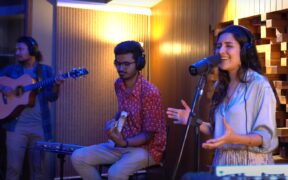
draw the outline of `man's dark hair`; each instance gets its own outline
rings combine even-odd
[[[114,48],[114,52],[115,56],[124,54],[131,53],[133,54],[133,58],[135,61],[137,70],[139,70],[139,71],[144,68],[145,64],[145,59],[144,50],[139,42],[135,41],[125,41],[120,43]]]

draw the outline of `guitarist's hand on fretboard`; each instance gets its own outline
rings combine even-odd
[[[64,80],[64,77],[61,75],[59,75],[55,77],[55,83],[57,86],[61,86],[59,85],[63,84]]]
[[[57,93],[58,95],[60,87],[63,83],[65,78],[61,75],[59,75],[55,77],[55,81],[54,86],[52,91],[54,92],[52,93]]]

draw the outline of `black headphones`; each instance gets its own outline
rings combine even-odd
[[[39,50],[37,41],[31,37],[27,36],[23,36],[17,39],[17,43],[21,43],[22,42],[26,44],[28,48],[29,54],[32,56],[36,56]]]
[[[252,33],[245,27],[237,25],[236,27],[238,27],[238,29],[246,35],[247,39],[246,43],[245,41],[244,43],[241,50],[241,59],[242,57],[246,59],[248,58],[247,56],[250,52],[250,51],[253,47],[254,37]]]
[[[234,27],[235,27],[246,36],[247,40],[247,41],[244,42],[242,46],[240,55],[241,61],[241,62],[246,64],[247,67],[250,67],[250,63],[249,61],[250,57],[255,51],[254,41],[254,37],[253,35],[246,27],[238,25],[234,25]]]
[[[139,42],[137,42],[138,46],[137,44],[137,49],[139,49],[137,53],[134,53],[134,58],[136,62],[136,69],[139,71],[143,69],[145,65],[146,61],[145,63],[145,57],[144,50]]]
[[[243,31],[247,38],[247,42],[244,43],[242,48],[248,49],[252,48],[254,40],[254,36],[253,35],[246,27],[240,26],[238,27]]]

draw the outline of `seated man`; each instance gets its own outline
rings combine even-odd
[[[139,42],[133,41],[126,41],[117,45],[114,50],[115,57],[114,64],[120,77],[115,81],[115,90],[118,101],[118,114],[124,111],[129,113],[121,131],[115,124],[119,124],[117,120],[117,115],[111,120],[107,121],[105,128],[110,141],[104,143],[83,148],[77,150],[73,153],[71,158],[74,167],[84,180],[100,180],[101,178],[95,166],[102,164],[112,164],[108,171],[108,179],[126,180],[135,172],[140,169],[160,163],[166,143],[166,130],[165,115],[162,106],[159,90],[153,85],[143,78],[139,71],[145,67],[145,58],[144,51]]]

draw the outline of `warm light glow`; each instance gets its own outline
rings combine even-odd
[[[160,2],[162,0],[113,0],[108,3],[110,4],[124,5],[131,6],[146,7],[152,7]]]
[[[236,13],[235,8],[231,8],[236,6],[235,1],[227,1],[225,5],[225,10],[223,12],[221,21],[227,21],[235,19],[235,17]],[[240,8],[239,6],[238,8]]]
[[[168,13],[164,11],[166,10],[155,8],[157,9],[153,10],[153,16],[155,20],[152,20],[151,23],[151,38],[154,40],[161,40],[169,31],[169,29],[172,23],[170,18],[164,15]]]
[[[172,53],[172,50],[173,48],[171,43],[164,43],[160,45],[160,52],[164,54],[168,55]]]
[[[113,43],[117,43],[128,40],[135,40],[137,37],[137,29],[130,28],[129,21],[123,21],[122,16],[116,16],[112,14],[108,14],[105,18],[105,20],[103,21],[100,29],[95,29],[95,31],[100,31],[100,33],[98,32],[102,36],[98,36],[99,40],[104,41],[112,42]]]
[[[172,55],[176,55],[183,54],[181,55],[187,54],[191,52],[191,45],[187,45],[179,43],[164,43],[160,45],[160,52],[167,55],[174,54]]]
[[[153,29],[152,35],[153,39],[157,40],[161,38],[162,36],[163,38],[164,30],[163,26],[159,25],[156,25]]]
[[[125,6],[99,3],[95,3],[79,1],[75,1],[71,2],[71,0],[58,0],[57,5],[57,6],[66,7],[76,8],[85,9],[98,10],[114,12],[121,12],[125,13],[136,14],[151,15],[151,10],[148,8],[139,7]]]
[[[126,12],[122,14],[116,12],[121,12],[121,8],[113,9],[111,5],[101,4],[89,3],[80,4],[72,3],[68,3],[62,0],[58,2],[58,6],[70,7],[79,8],[91,9],[95,9],[104,10],[100,8],[106,7],[104,9],[108,11],[101,13],[101,19],[93,18],[92,19],[86,18],[81,19],[81,24],[90,24],[89,31],[85,30],[85,31],[81,30],[86,26],[77,26],[73,27],[76,28],[75,32],[83,32],[82,35],[84,37],[91,40],[107,42],[114,44],[124,41],[129,40],[139,40],[139,31],[137,27],[131,28],[131,21],[129,20],[131,15]],[[136,9],[130,6],[128,11],[132,12],[131,10]],[[114,10],[114,13],[110,12]],[[149,16],[146,17],[149,18]],[[90,35],[93,34],[93,36]]]

